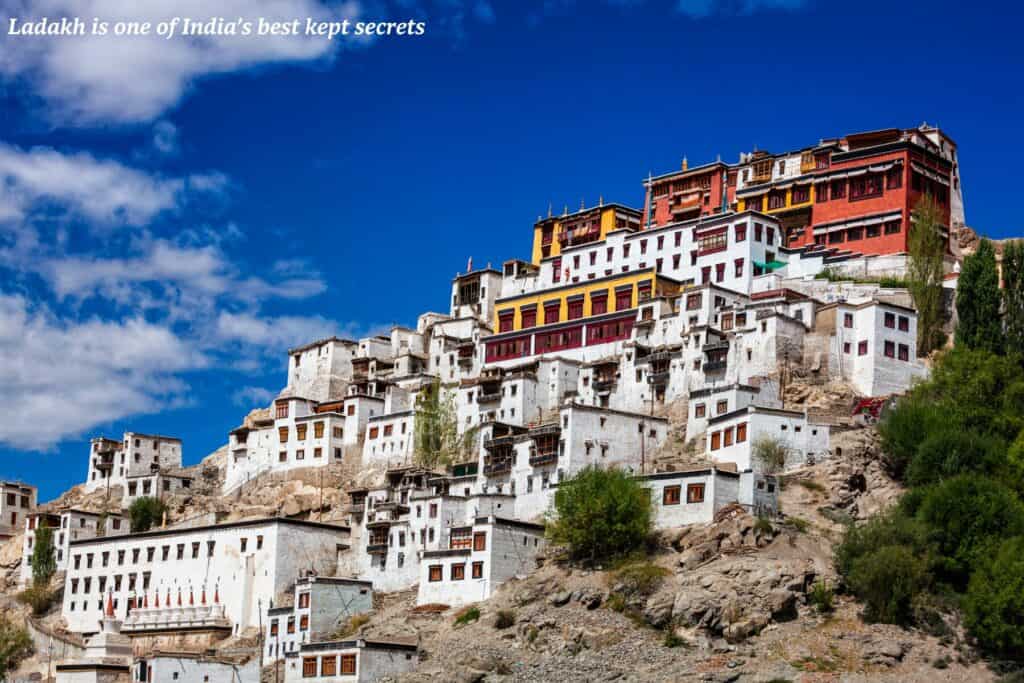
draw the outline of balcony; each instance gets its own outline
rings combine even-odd
[[[703,364],[703,368],[706,373],[722,371],[726,370],[727,364],[727,360],[715,360],[713,361],[708,361]]]
[[[477,402],[481,404],[494,402],[500,400],[501,396],[500,392],[493,393],[482,393],[478,394],[477,398]]]
[[[652,373],[648,375],[648,383],[652,385],[664,385],[668,383],[669,379],[669,371],[664,371]]]
[[[595,379],[593,382],[593,388],[596,393],[606,393],[611,391],[614,387],[616,383],[615,378],[607,378],[605,379]]]
[[[361,516],[365,513],[365,508],[363,504],[353,504],[345,507],[345,513],[354,515]]]
[[[538,467],[557,463],[558,457],[558,452],[549,452],[547,453],[539,453],[534,455],[529,458],[529,464],[533,467]]]
[[[114,453],[103,453],[101,452],[95,460],[95,465],[98,470],[108,470],[113,468],[114,462]]]
[[[533,427],[529,430],[529,434],[533,439],[542,436],[551,435],[556,437],[560,435],[561,429],[557,422],[546,424]]]
[[[510,473],[512,468],[512,461],[510,460],[502,460],[494,462],[488,462],[484,464],[483,472],[485,476],[495,476]]]
[[[368,544],[366,550],[368,554],[386,554],[388,550],[388,543],[372,543]]]

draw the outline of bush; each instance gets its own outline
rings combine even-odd
[[[515,611],[506,609],[504,610],[499,610],[497,613],[494,625],[495,629],[501,630],[509,628],[515,624],[516,618]]]
[[[478,608],[474,606],[470,606],[462,609],[455,616],[454,622],[456,626],[463,626],[479,620],[480,616],[480,612]]]
[[[980,434],[958,428],[947,428],[928,435],[919,445],[907,471],[906,481],[913,486],[923,486],[966,473],[992,473],[1001,468],[1006,459],[1007,443],[997,436]]]
[[[865,603],[865,617],[870,621],[900,624],[911,623],[913,601],[917,594],[928,588],[929,579],[926,562],[905,547],[892,545],[878,548],[862,555],[853,561],[847,579],[850,590]]]
[[[661,585],[665,577],[672,573],[667,569],[649,562],[633,562],[623,566],[610,574],[610,581],[627,595],[637,595],[648,596],[654,593]]]
[[[849,526],[840,542],[835,549],[834,560],[837,571],[845,577],[849,577],[855,561],[861,557],[883,546],[905,546],[916,554],[927,554],[926,530],[922,524],[908,515],[899,507],[885,513],[875,516],[862,526]]]
[[[162,523],[163,517],[168,510],[167,506],[160,498],[148,497],[140,497],[133,502],[128,511],[132,533],[148,531],[153,527]]]
[[[41,616],[47,613],[54,603],[57,595],[56,592],[51,590],[47,584],[43,583],[34,583],[17,595],[18,601],[31,607],[32,611],[35,616]]]
[[[686,641],[676,633],[675,629],[670,625],[665,632],[662,641],[663,645],[668,648],[674,648],[682,646],[686,644]]]
[[[365,613],[354,615],[350,617],[336,633],[334,637],[337,639],[343,639],[355,634],[366,624],[370,621],[370,615]]]
[[[561,483],[556,492],[554,502],[554,517],[549,521],[547,532],[552,543],[566,545],[572,558],[594,561],[612,559],[625,556],[644,547],[651,531],[651,494],[641,483],[623,470],[586,467],[571,478]]]
[[[5,616],[0,616],[0,677],[4,677],[18,666],[21,661],[33,653],[34,647],[30,636],[26,629],[13,623]]]
[[[789,448],[783,440],[762,434],[752,443],[752,458],[760,464],[764,472],[770,474],[781,472],[785,466]]]
[[[627,603],[625,597],[619,593],[612,593],[608,598],[605,604],[607,608],[619,613],[621,613],[625,611],[627,607]]]
[[[774,528],[771,521],[769,518],[760,514],[754,524],[754,531],[759,535],[766,535],[774,532]]]
[[[989,478],[976,475],[960,475],[929,488],[921,502],[916,516],[929,527],[929,536],[938,550],[940,575],[959,589],[966,587],[969,574],[1001,538],[1024,534],[1024,506],[1009,488]]]
[[[903,477],[917,453],[918,448],[931,434],[941,431],[948,422],[948,416],[938,405],[912,396],[898,403],[896,407],[885,414],[878,427],[882,440],[882,447],[889,470],[897,478]]]
[[[826,582],[818,581],[812,587],[809,597],[809,601],[819,612],[824,613],[833,611],[834,607],[834,591]]]
[[[1024,537],[1018,536],[1003,542],[994,557],[983,563],[971,577],[965,602],[965,620],[968,627],[977,638],[991,648],[1007,655],[1018,656],[1024,652]]]

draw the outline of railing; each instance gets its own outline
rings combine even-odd
[[[505,460],[493,463],[485,463],[483,470],[484,475],[488,476],[504,474],[510,472],[512,468],[512,464],[511,460]]]
[[[551,423],[549,424],[540,425],[530,429],[529,433],[530,437],[536,438],[537,437],[547,435],[559,435],[561,430],[559,423]]]
[[[529,457],[529,464],[534,467],[557,463],[558,457],[558,452],[552,452],[550,453],[537,454]]]
[[[499,400],[501,396],[500,393],[488,393],[486,394],[482,393],[477,395],[477,403],[487,403],[497,401]]]
[[[371,543],[367,545],[367,554],[386,554],[388,549],[388,543]]]
[[[659,372],[648,374],[648,382],[655,385],[662,384],[666,384],[669,379],[669,373],[670,372],[666,371]]]
[[[601,379],[593,381],[593,387],[595,391],[600,392],[610,391],[614,387],[615,383],[615,379]]]
[[[727,363],[724,359],[719,361],[708,361],[703,364],[703,369],[707,372],[715,372],[720,370],[724,370],[727,366]]]

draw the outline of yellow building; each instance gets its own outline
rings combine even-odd
[[[753,210],[768,214],[796,209],[809,208],[815,202],[815,185],[809,181],[803,181],[796,183],[790,181],[784,184],[784,188],[768,186],[764,188],[762,193],[755,196],[741,197],[738,202],[740,211]]]
[[[511,332],[596,316],[631,309],[653,297],[677,295],[681,285],[676,281],[657,274],[654,268],[551,288],[538,292],[500,299],[495,302],[494,329],[499,333]]]
[[[641,211],[618,204],[600,204],[599,206],[581,210],[574,213],[541,219],[535,224],[532,257],[532,264],[539,265],[544,258],[559,256],[564,248],[603,240],[609,232],[618,229],[640,229],[642,217]]]

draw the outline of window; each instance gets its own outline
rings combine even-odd
[[[617,311],[631,308],[633,299],[632,288],[630,288],[620,291],[616,291],[616,309]]]
[[[689,484],[687,487],[687,503],[700,503],[704,502],[705,492],[705,485],[701,483],[702,484]]]
[[[473,551],[482,551],[486,550],[486,532],[475,532],[473,536]]]
[[[428,578],[430,582],[440,582],[443,576],[442,571],[442,565],[431,565],[429,568],[429,576]]]
[[[438,514],[438,507],[437,503],[431,503],[429,507],[429,518],[436,518]]]
[[[888,340],[884,342],[884,355],[889,358],[895,358],[896,352],[895,347],[895,343]]]
[[[296,424],[297,439],[301,441],[305,440],[307,436],[307,424]]]
[[[547,324],[558,322],[560,317],[561,301],[550,301],[544,303],[544,323]]]
[[[272,619],[270,627],[270,636],[277,636],[279,631],[278,630],[278,620]]]
[[[521,328],[526,329],[531,328],[536,326],[536,319],[537,315],[536,306],[531,306],[529,307],[523,307],[520,309],[521,321]]]
[[[297,449],[296,452],[296,460],[304,460],[304,449]]]
[[[184,544],[177,544],[176,551],[176,560],[184,560]]]
[[[728,406],[727,400],[719,400],[716,404],[716,414],[721,414],[727,411],[727,404]]]
[[[314,438],[322,438],[324,435],[324,422],[320,421],[314,423]]]
[[[450,573],[452,581],[464,580],[465,576],[465,564],[452,564]]]
[[[851,345],[848,341],[843,344],[843,350],[845,354],[847,354],[851,353]]]
[[[908,345],[902,344],[898,344],[898,359],[901,361],[909,361],[909,349]]]
[[[836,180],[831,182],[830,190],[831,196],[833,200],[844,198],[846,194],[846,180]]]
[[[283,402],[276,405],[276,419],[284,419],[288,417],[288,406],[287,402]],[[295,358],[298,360],[298,357]]]
[[[895,221],[889,221],[884,224],[884,233],[887,235],[900,233],[901,229],[901,223],[900,219]]]
[[[849,313],[844,313],[844,328],[853,328],[854,324],[854,319],[853,314]]]
[[[514,320],[514,310],[505,310],[498,313],[499,321],[499,332],[505,332],[512,331]]]
[[[742,443],[746,441],[747,435],[747,423],[742,423],[736,426],[736,443]]]
[[[263,536],[258,534],[257,539],[257,550],[262,549],[263,543]]]
[[[884,326],[891,329],[895,328],[895,314],[887,311],[884,315]]]
[[[849,198],[851,201],[866,198],[880,196],[882,193],[882,177],[878,174],[873,174],[854,177],[849,182],[850,194]]]
[[[581,296],[579,299],[570,301],[568,303],[568,319],[573,320],[578,319],[583,317],[583,311],[584,301]]]
[[[886,174],[886,189],[897,189],[902,187],[903,173],[903,168],[897,166],[888,170]]]
[[[662,505],[678,505],[681,501],[681,485],[673,485],[671,486],[667,486],[663,488],[663,496]]]
[[[279,451],[279,462],[286,462],[287,460],[287,452],[285,451]]]
[[[295,633],[295,620],[294,616],[289,616],[287,622],[287,633],[292,634],[290,633]]]
[[[706,414],[706,408],[705,404],[701,403],[695,405],[694,414],[695,418],[704,418]]]
[[[744,258],[734,260],[734,276],[738,278],[743,277],[744,269]]]
[[[731,427],[724,430],[724,438],[723,447],[730,447],[733,443],[733,428]]]
[[[472,562],[471,572],[472,570],[471,578],[475,579],[479,579],[483,578],[483,562]]]
[[[734,227],[735,242],[741,242],[746,240],[746,224],[739,224]]]
[[[905,316],[898,316],[898,329],[904,332],[909,331],[909,318]]]
[[[278,431],[279,431],[279,443],[287,443],[289,438],[289,427],[280,427]]]
[[[718,450],[721,446],[721,432],[716,431],[712,433],[711,438],[711,450]]]
[[[343,675],[347,674],[354,675],[356,672],[356,654],[343,654],[340,658],[340,673]]]
[[[304,614],[300,616],[299,630],[303,632],[308,631],[309,627],[309,615]]]
[[[371,427],[369,430],[369,434],[368,439],[374,439],[378,438],[379,434],[379,427]]]
[[[591,315],[600,315],[607,312],[608,295],[606,291],[605,291],[591,293]]]
[[[810,185],[798,185],[793,188],[792,193],[792,204],[805,203],[810,200]]]
[[[815,203],[823,203],[828,201],[828,184],[823,182],[816,184],[815,189]]]
[[[858,355],[861,356],[867,355],[868,351],[868,340],[858,342]]]
[[[199,557],[200,543],[198,542],[193,542],[192,545],[192,556],[191,554],[192,559],[196,559]]]
[[[321,676],[332,676],[337,674],[337,658],[333,655],[329,656],[321,657]]]
[[[303,659],[303,678],[312,678],[317,676],[317,664],[318,662],[316,657],[307,657]]]

